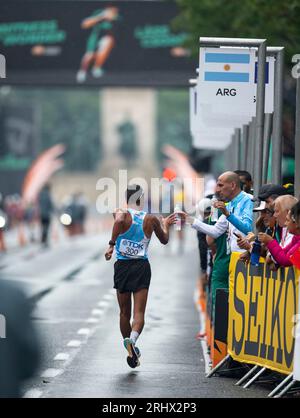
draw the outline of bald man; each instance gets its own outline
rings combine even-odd
[[[184,214],[187,223],[190,223],[193,228],[210,236],[216,239],[226,232],[227,232],[227,254],[234,252],[242,252],[242,251],[237,244],[237,235],[240,236],[246,235],[252,231],[253,219],[253,202],[250,195],[241,190],[239,175],[233,172],[229,171],[219,176],[216,187],[216,196],[218,200],[214,205],[222,213],[215,225],[208,225],[198,219],[191,217],[186,214]]]
[[[192,228],[209,236],[216,239],[217,251],[212,273],[211,280],[212,310],[212,318],[214,321],[214,309],[217,289],[228,289],[228,283],[230,256],[231,252],[245,252],[237,244],[237,236],[247,235],[252,230],[253,216],[253,203],[250,195],[241,190],[241,184],[239,176],[233,172],[225,172],[218,178],[215,195],[218,201],[213,205],[218,208],[221,215],[214,225],[209,225],[197,219],[184,214],[187,223],[191,224]]]

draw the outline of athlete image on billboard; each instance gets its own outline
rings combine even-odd
[[[112,32],[113,24],[119,17],[119,9],[116,7],[108,7],[104,9],[97,10],[90,16],[84,19],[81,24],[81,28],[85,30],[91,29],[91,33],[87,40],[86,51],[81,61],[80,68],[77,74],[77,83],[85,83],[89,69],[94,78],[100,78],[103,74],[103,67],[115,45],[115,38]]]

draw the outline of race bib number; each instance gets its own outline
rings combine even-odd
[[[134,257],[141,257],[145,256],[145,244],[141,242],[137,242],[131,241],[127,239],[122,239],[120,243],[120,251],[124,256],[136,258]]]

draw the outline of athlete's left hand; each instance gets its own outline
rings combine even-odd
[[[105,253],[105,258],[108,262],[112,257],[114,249],[114,246],[109,246]]]
[[[177,215],[173,213],[174,214],[172,214],[165,218],[163,218],[163,221],[164,225],[169,226],[170,226],[176,223],[177,217]]]

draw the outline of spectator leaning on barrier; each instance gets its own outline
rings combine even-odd
[[[296,198],[290,195],[284,195],[277,198],[274,203],[274,217],[279,227],[282,228],[281,233],[281,239],[279,244],[283,248],[288,245],[292,241],[293,235],[288,230],[286,226],[285,226],[288,213],[292,208],[298,201]]]
[[[298,201],[295,197],[288,195],[284,195],[276,198],[273,204],[274,210],[274,218],[276,222],[276,226],[275,231],[276,232],[275,236],[273,235],[279,244],[282,248],[286,247],[292,240],[293,236],[288,230],[285,226],[286,218],[289,211]],[[276,271],[279,267],[279,266],[274,259],[269,251],[267,251],[266,258],[266,263],[270,266],[271,270]]]
[[[278,196],[286,195],[287,194],[287,190],[283,186],[272,184],[264,184],[259,191],[258,196],[258,200],[267,202],[265,203],[267,208],[271,207],[275,200]]]
[[[300,202],[297,202],[288,213],[286,220],[286,225],[288,232],[292,234],[293,236],[292,240],[289,245],[283,248],[280,245],[277,241],[268,235],[264,233],[259,233],[258,237],[259,237],[260,242],[266,245],[272,256],[278,265],[285,267],[293,265],[291,258],[300,248]]]
[[[257,212],[260,214],[259,217],[256,222],[256,230],[260,232],[265,232],[266,230],[269,226],[269,219],[268,212],[266,208],[266,203],[262,201],[258,207],[253,209],[253,212]],[[247,251],[251,251],[252,247],[251,243],[255,240],[255,235],[253,232],[249,232],[247,236],[243,237],[241,236],[237,239],[237,243],[239,247],[240,248]]]
[[[276,220],[273,215],[273,210],[266,207],[266,202],[261,201],[259,206],[253,209],[253,212],[256,212],[260,214],[256,222],[256,232],[264,232],[273,237],[274,237],[275,233],[275,226]],[[240,248],[247,251],[241,255],[240,259],[245,262],[250,262],[250,256],[252,249],[252,245],[255,239],[255,234],[251,232],[246,237],[242,237],[238,238],[237,242]],[[262,256],[266,256],[266,250],[262,247]]]
[[[274,211],[274,203],[277,198],[277,197],[288,194],[287,193],[287,189],[282,186],[274,184],[266,184],[261,187],[261,188],[258,194],[258,200],[267,202],[266,203],[266,208],[272,211]],[[276,224],[274,234],[278,242],[280,242],[282,229],[278,224]]]

